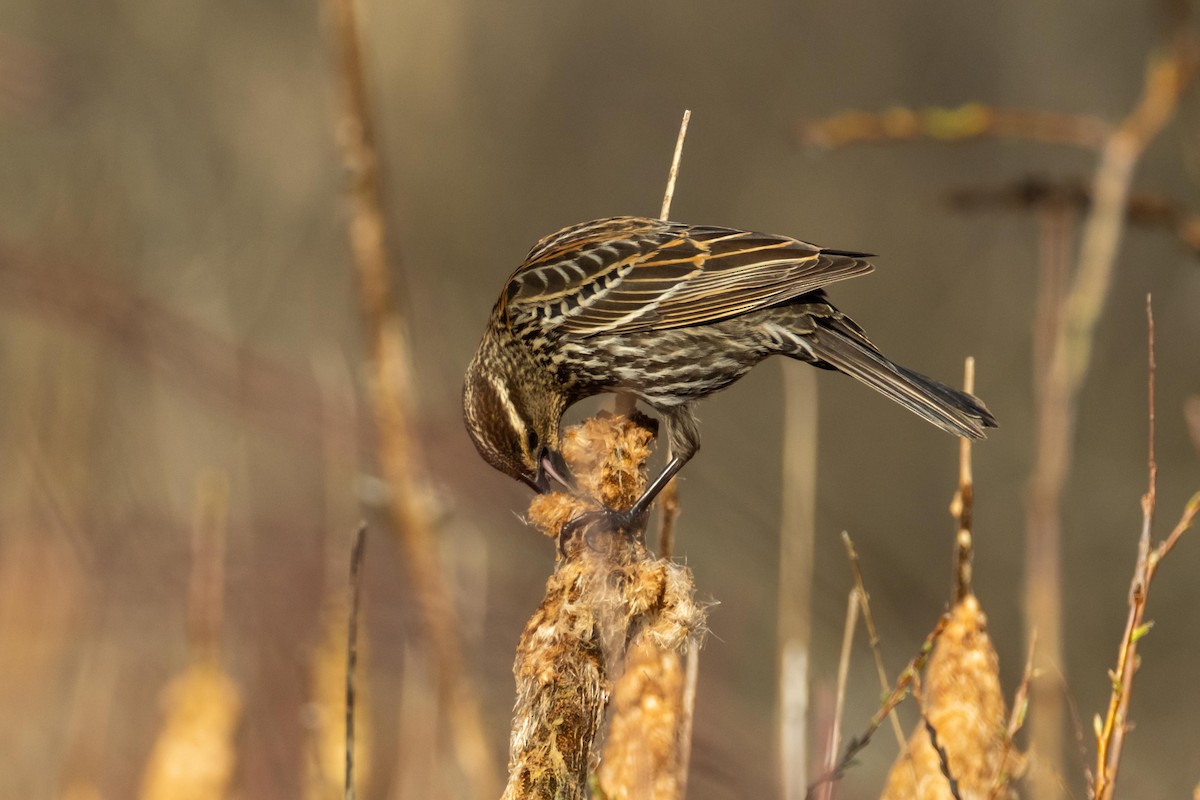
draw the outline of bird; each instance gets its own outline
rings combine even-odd
[[[825,286],[872,272],[871,254],[825,248],[786,236],[620,215],[573,225],[541,239],[506,281],[463,381],[464,424],[478,452],[490,465],[542,494],[552,492],[556,483],[571,491],[576,483],[560,451],[560,425],[565,410],[578,400],[601,393],[627,393],[656,411],[664,427],[669,448],[666,464],[628,511],[604,509],[613,525],[627,529],[647,512],[656,496],[697,452],[701,441],[694,408],[697,401],[734,383],[768,356],[781,355],[850,375],[948,433],[978,440],[998,422],[980,399],[898,365],[880,352],[859,326],[829,301]]]

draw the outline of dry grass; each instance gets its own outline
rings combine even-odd
[[[436,667],[440,705],[449,718],[456,760],[477,798],[489,796],[498,782],[492,754],[484,735],[479,695],[463,664],[461,632],[457,611],[438,557],[434,519],[413,423],[415,382],[409,335],[392,288],[388,232],[385,223],[381,169],[363,64],[363,49],[354,0],[329,0],[337,51],[342,106],[336,124],[341,153],[350,177],[349,196],[351,207],[349,227],[369,360],[369,385],[377,432],[378,458],[390,491],[388,505],[393,528],[403,547],[409,580],[421,611],[423,631]]]

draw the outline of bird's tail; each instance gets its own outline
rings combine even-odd
[[[820,321],[806,343],[812,355],[819,359],[818,366],[830,367],[854,377],[948,433],[973,439],[985,438],[984,428],[997,427],[997,421],[981,400],[972,395],[952,388],[932,379],[897,365],[877,350],[849,320],[843,318]]]

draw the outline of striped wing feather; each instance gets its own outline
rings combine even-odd
[[[501,303],[504,314],[519,317],[529,314],[569,334],[583,337],[605,333],[622,333],[705,324],[783,302],[837,281],[868,273],[874,268],[860,254],[826,250],[791,238],[716,227],[694,226],[635,217],[618,217],[576,225],[541,240],[510,280]]]

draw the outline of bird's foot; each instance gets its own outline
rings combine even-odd
[[[633,538],[641,534],[645,527],[647,514],[635,514],[627,510],[623,511],[605,508],[579,515],[563,524],[558,538],[560,555],[566,557],[569,548],[579,541],[590,549],[600,551],[606,549],[603,545],[603,540],[618,535]]]

